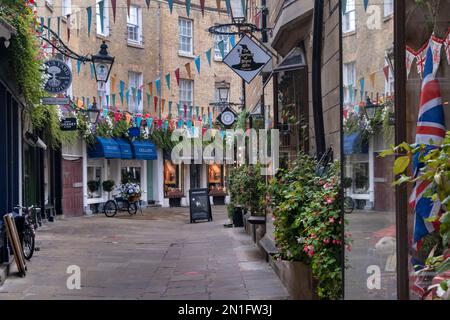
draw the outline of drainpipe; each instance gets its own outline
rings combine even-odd
[[[321,75],[322,47],[323,23],[323,0],[315,0],[314,11],[313,47],[312,62],[312,90],[313,112],[317,157],[319,158],[324,153],[326,148],[325,143],[322,100]]]

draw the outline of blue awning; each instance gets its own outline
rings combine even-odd
[[[351,134],[344,134],[344,153],[345,155],[356,154],[367,154],[368,152],[368,141],[363,139],[362,135],[359,131],[355,133]]]
[[[134,141],[133,143],[132,141],[132,146],[134,157],[135,159],[146,160],[156,160],[157,158],[157,153],[155,144],[149,141]]]
[[[88,153],[88,157],[93,158],[100,158],[117,159],[121,158],[121,152],[119,146],[114,139],[110,138],[106,138],[96,137],[96,144],[88,146],[87,153]]]
[[[133,158],[133,154],[131,148],[130,143],[124,139],[120,138],[116,138],[114,139],[119,146],[121,154],[121,158],[124,159],[131,159]]]

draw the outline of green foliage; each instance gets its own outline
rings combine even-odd
[[[87,185],[90,191],[93,192],[97,191],[100,185],[100,182],[96,180],[91,180],[87,182]]]
[[[165,151],[170,151],[175,146],[176,142],[171,141],[171,137],[172,131],[168,130],[165,130],[155,129],[151,132],[150,136],[150,140],[159,148]]]
[[[269,188],[270,203],[273,211],[275,231],[275,240],[280,253],[278,258],[295,261],[301,261],[311,266],[313,276],[317,282],[317,293],[320,299],[337,299],[341,297],[342,291],[342,274],[340,257],[342,248],[342,234],[344,226],[341,217],[339,173],[339,168],[337,164],[331,166],[325,177],[316,177],[316,161],[308,155],[300,153],[297,159],[293,163],[291,168],[285,170],[281,169],[271,182]]]
[[[53,148],[57,149],[63,144],[72,144],[76,142],[77,136],[77,132],[65,131],[60,130],[60,118],[58,109],[56,106],[40,105],[42,104],[36,106],[30,110],[31,114],[31,121],[35,129],[42,130],[45,140],[48,141]]]
[[[102,186],[104,191],[106,192],[110,192],[113,191],[115,185],[115,181],[113,180],[106,180],[102,182]]]
[[[260,174],[261,166],[260,164],[254,165],[247,165],[245,164],[231,169],[228,174],[228,189],[231,201],[235,204],[243,206],[249,210],[252,215],[264,215],[266,189],[265,176]]]

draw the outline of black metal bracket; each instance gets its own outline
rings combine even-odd
[[[92,58],[87,56],[85,56],[78,54],[69,48],[55,32],[43,24],[42,27],[48,31],[47,35],[51,35],[52,36],[48,38],[44,36],[44,31],[40,37],[41,39],[51,45],[53,48],[66,57],[76,60],[83,62],[81,63],[92,62]]]

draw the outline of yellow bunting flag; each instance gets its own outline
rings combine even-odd
[[[151,81],[148,85],[149,85],[149,91],[151,96],[153,96],[153,86]]]
[[[375,86],[375,80],[376,74],[374,71],[373,73],[369,75],[370,80],[371,84],[371,87],[374,88]]]
[[[115,93],[116,83],[116,79],[115,77],[111,77],[111,86],[110,90],[111,88],[111,93]]]
[[[161,102],[162,110],[162,114],[164,114],[165,104],[165,99],[162,99]]]
[[[185,64],[186,71],[189,79],[191,79],[191,66],[189,62]]]

